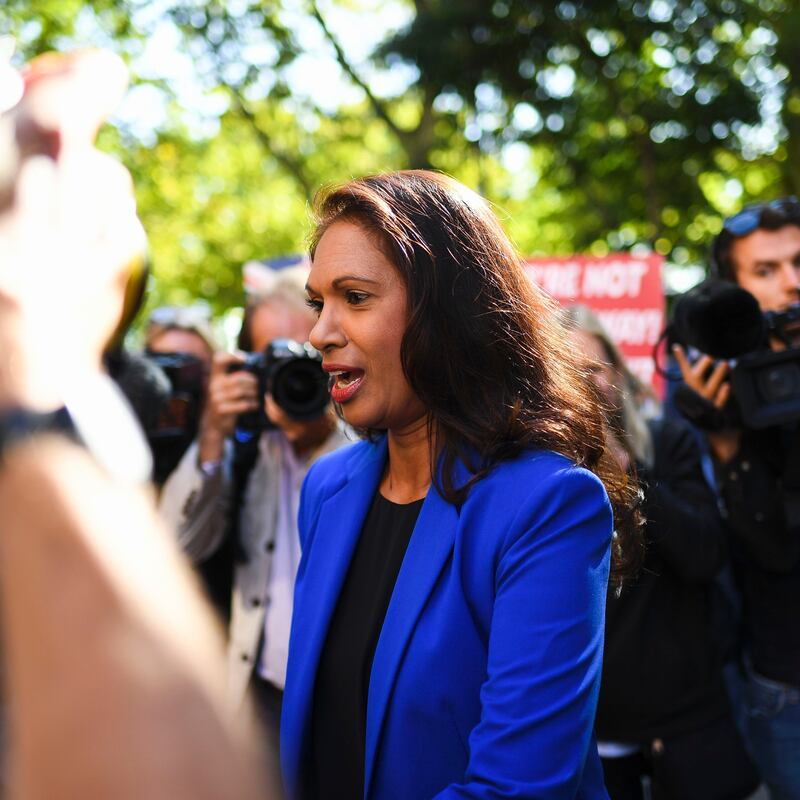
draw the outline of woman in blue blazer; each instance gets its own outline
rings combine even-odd
[[[602,660],[604,603],[611,559],[612,510],[617,513],[614,571],[623,570],[634,539],[632,488],[603,450],[603,413],[561,332],[552,303],[528,281],[520,261],[485,202],[451,178],[417,170],[356,180],[321,200],[308,284],[309,302],[320,315],[310,340],[321,351],[340,413],[367,439],[317,462],[306,478],[298,517],[303,555],[297,581],[282,725],[282,765],[289,795],[300,800],[455,800],[459,798],[607,798],[592,732]]]

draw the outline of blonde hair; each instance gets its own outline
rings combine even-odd
[[[236,346],[241,350],[248,352],[254,350],[250,328],[254,314],[261,306],[273,304],[287,307],[313,321],[313,313],[307,304],[307,295],[305,287],[309,272],[308,262],[275,270],[265,268],[260,276],[257,291],[251,291],[248,295],[241,327]]]
[[[308,263],[304,263],[279,269],[266,271],[257,289],[248,298],[247,306],[259,306],[265,303],[273,301],[284,303],[310,313],[309,309],[306,303],[307,296],[305,287],[309,272],[309,267]]]
[[[177,330],[194,334],[202,340],[212,356],[219,348],[211,326],[211,317],[210,310],[204,305],[196,304],[189,306],[161,306],[153,310],[148,319],[145,335],[145,347],[149,348],[157,338],[168,331]]]

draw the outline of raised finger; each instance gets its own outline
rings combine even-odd
[[[213,358],[212,365],[212,375],[219,374],[227,374],[231,364],[239,364],[243,363],[243,358],[235,354],[223,352],[216,352]]]
[[[26,93],[24,102],[32,120],[43,129],[60,130],[62,147],[75,143],[91,143],[104,118],[115,109],[124,95],[128,82],[127,69],[121,58],[107,51],[85,50],[67,54],[47,53],[31,61],[23,71]]]
[[[251,374],[241,370],[236,370],[232,372],[228,372],[224,370],[212,370],[212,372],[209,384],[210,391],[246,391],[254,393],[257,391],[257,382]]]
[[[731,390],[730,382],[725,382],[718,389],[713,399],[713,402],[716,408],[720,409],[725,406],[730,396]]]
[[[706,379],[706,374],[713,364],[714,362],[713,357],[703,354],[697,360],[691,367],[692,374],[701,382],[705,383]]]
[[[706,381],[705,389],[709,398],[714,398],[727,376],[729,369],[726,361],[719,361],[716,365]]]
[[[235,415],[258,410],[258,403],[248,400],[232,400],[223,402],[217,406],[216,411],[219,416]]]
[[[709,356],[705,355],[701,356],[694,364],[690,363],[686,354],[681,346],[677,344],[673,346],[673,352],[680,368],[682,376],[686,384],[696,392],[705,396],[705,380],[704,375],[713,362]]]
[[[236,382],[224,382],[211,387],[210,398],[216,403],[232,400],[246,399],[255,402],[259,400],[257,390],[249,384]]]
[[[245,392],[254,396],[258,394],[258,382],[255,376],[248,372],[243,370],[237,370],[231,373],[225,373],[215,381],[220,391]]]
[[[678,365],[684,380],[688,383],[691,377],[692,368],[684,350],[679,344],[674,344],[672,348],[672,352]]]

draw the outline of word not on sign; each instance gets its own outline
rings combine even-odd
[[[529,275],[541,288],[564,305],[583,304],[595,311],[623,354],[630,368],[644,383],[652,386],[660,395],[663,388],[654,366],[653,351],[664,325],[664,296],[661,272],[663,257],[654,254],[644,257],[637,257],[625,254],[616,254],[605,257],[578,256],[565,258],[529,259],[526,264]]]

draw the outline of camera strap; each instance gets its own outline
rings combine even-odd
[[[232,483],[231,500],[228,510],[227,531],[226,536],[228,540],[233,543],[235,561],[240,564],[247,560],[245,546],[241,539],[241,512],[247,486],[251,474],[258,458],[261,434],[259,432],[249,436],[234,436],[234,452],[232,468]]]

